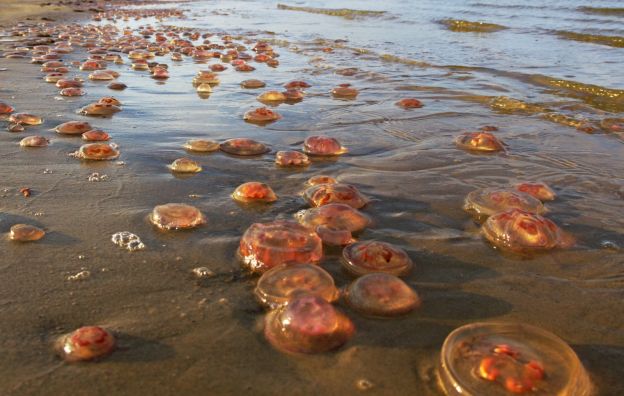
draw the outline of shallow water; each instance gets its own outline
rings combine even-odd
[[[560,113],[596,124],[603,118],[624,117],[623,49],[561,38],[559,31],[624,37],[621,15],[586,13],[577,7],[618,7],[618,2],[453,2],[421,1],[408,5],[399,1],[301,1],[286,4],[303,7],[360,9],[386,11],[384,15],[352,18],[278,9],[273,2],[255,1],[205,1],[181,4],[189,18],[163,22],[218,34],[244,35],[251,40],[268,39],[280,55],[277,69],[252,62],[257,71],[239,74],[230,65],[208,99],[199,98],[190,82],[197,71],[208,67],[190,60],[171,62],[168,56],[156,60],[169,64],[171,78],[161,83],[125,65],[109,65],[129,87],[121,92],[107,90],[105,82],[85,82],[86,97],[60,98],[56,87],[40,80],[39,68],[24,60],[0,59],[0,66],[15,72],[0,83],[0,98],[22,111],[43,116],[45,123],[21,133],[0,132],[1,183],[0,230],[6,234],[13,223],[31,223],[46,229],[46,238],[33,244],[4,243],[0,268],[0,341],[2,348],[0,387],[10,394],[65,394],[70,386],[75,394],[276,394],[355,394],[362,378],[374,384],[367,394],[440,394],[435,375],[440,347],[448,332],[462,324],[482,320],[526,322],[552,331],[571,344],[582,360],[601,395],[624,394],[622,360],[624,356],[624,250],[603,248],[606,240],[624,249],[623,137],[599,130],[592,135],[550,120],[544,114]],[[243,272],[235,254],[241,234],[251,223],[290,218],[306,205],[299,195],[309,177],[322,173],[355,185],[373,201],[364,210],[375,224],[358,235],[360,240],[377,239],[394,243],[409,251],[416,269],[406,280],[423,298],[423,309],[399,320],[366,319],[340,303],[357,327],[356,337],[337,353],[293,358],[273,350],[260,332],[263,312],[252,296],[256,278]],[[557,192],[557,200],[547,203],[548,216],[579,239],[576,247],[524,260],[499,253],[481,239],[476,223],[461,209],[465,195],[476,188],[506,186],[525,179],[545,181]],[[65,365],[52,354],[50,344],[56,336],[86,324],[106,325],[119,334],[120,350],[97,364]],[[109,133],[122,152],[118,162],[92,163],[66,157],[83,143],[79,138],[58,136],[51,128],[68,120],[85,120]],[[244,112],[262,105],[254,97],[298,78],[312,84],[301,103],[273,108],[284,118],[263,128],[242,121]],[[305,137],[321,133],[337,137],[350,153],[335,159],[315,160],[305,169],[279,168],[274,163],[274,152],[300,148]],[[154,205],[180,201],[200,208],[208,223],[195,230],[162,233],[147,221]],[[271,154],[243,159],[221,153],[187,153],[181,146],[191,138],[222,140],[247,136],[271,145]],[[454,136],[493,124],[507,147],[506,154],[476,155],[455,148]],[[280,199],[266,208],[240,206],[229,197],[238,185],[253,180],[269,183]],[[112,95],[123,101],[123,111],[108,119],[86,118],[75,112],[103,95]],[[451,32],[440,21],[447,18],[495,23],[509,29],[488,33]],[[111,234],[126,230],[138,235],[147,249],[129,253],[110,242]],[[352,280],[340,267],[338,249],[327,249],[323,265],[342,288]],[[489,103],[503,95],[531,104],[530,111],[494,112]],[[193,158],[204,171],[180,178],[166,167],[179,157]],[[328,91],[344,81],[361,90],[356,100],[334,100]],[[50,147],[22,150],[18,140],[32,133],[51,138]],[[425,107],[406,111],[393,104],[403,97],[418,97]],[[238,83],[250,77],[266,81],[266,89],[243,90]],[[206,266],[217,276],[197,281],[190,270]],[[86,180],[94,171],[109,176],[99,183]],[[17,190],[31,186],[34,195],[24,199]],[[91,273],[85,280],[67,280],[83,270]],[[358,68],[353,77],[339,74],[345,68]],[[149,19],[129,23],[132,27],[157,21]],[[68,58],[85,57],[82,51]]]

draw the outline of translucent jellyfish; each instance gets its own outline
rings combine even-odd
[[[347,342],[354,334],[355,328],[351,320],[321,297],[312,295],[302,294],[291,300],[288,304],[270,312],[265,318],[265,338],[277,349],[284,352],[299,353],[320,353],[330,351],[338,348]]]
[[[278,113],[269,109],[264,107],[247,111],[244,115],[244,120],[248,122],[262,125],[270,123],[278,120],[282,118]]]
[[[309,205],[315,207],[326,205],[332,203],[343,203],[357,209],[361,208],[367,204],[368,199],[362,195],[356,187],[348,184],[338,183],[332,184],[320,184],[309,187],[304,191],[303,196]]]
[[[121,108],[115,105],[99,103],[93,103],[84,107],[80,111],[81,114],[89,116],[95,116],[104,117],[111,116],[117,112],[121,111]]]
[[[340,86],[336,87],[331,90],[331,94],[336,98],[343,99],[355,99],[359,93],[357,89],[350,87],[350,84],[341,84]]]
[[[296,213],[295,218],[303,225],[316,231],[320,238],[326,243],[332,245],[345,245],[354,242],[352,235],[353,232],[358,232],[370,225],[371,219],[364,214],[348,205],[335,203],[300,211]]]
[[[275,221],[268,223],[255,223],[248,228],[241,239],[239,253],[244,265],[253,272],[264,272],[274,267],[285,263],[293,264],[316,263],[322,258],[322,242],[315,232],[295,222],[289,221]]]
[[[312,177],[308,179],[306,183],[311,186],[312,186],[320,184],[333,184],[337,183],[337,180],[332,177],[325,175],[318,175]]]
[[[84,326],[60,338],[55,345],[57,351],[63,359],[69,362],[86,361],[92,360],[104,357],[110,354],[114,351],[116,344],[115,338],[109,331],[98,326]]]
[[[60,134],[75,135],[81,135],[88,131],[93,130],[93,128],[88,122],[78,121],[70,121],[61,124],[55,127],[55,131]]]
[[[219,149],[219,143],[215,141],[210,140],[198,139],[191,139],[186,142],[183,146],[186,150],[197,152],[211,152],[215,151]]]
[[[11,106],[5,103],[0,101],[0,115],[6,115],[12,113],[14,110],[15,109]]]
[[[381,272],[397,276],[402,276],[408,274],[412,269],[413,265],[412,261],[405,251],[397,246],[389,243],[374,240],[354,243],[347,246],[343,249],[343,254],[342,261],[343,265],[348,271],[357,276],[373,273]]]
[[[206,83],[202,83],[198,85],[197,84],[196,91],[199,93],[204,94],[208,94],[213,92],[212,87],[210,84]]]
[[[23,138],[19,143],[21,147],[44,147],[48,145],[50,141],[46,138],[42,136],[30,136]]]
[[[79,67],[79,70],[84,71],[93,71],[101,69],[105,68],[104,67],[100,62],[92,60],[91,60],[83,62]]]
[[[156,67],[152,69],[152,78],[157,79],[168,79],[169,77],[169,73],[167,69],[160,67]]]
[[[127,88],[127,85],[123,83],[114,82],[112,83],[111,83],[107,86],[109,89],[116,90],[123,90]]]
[[[171,171],[181,173],[196,173],[201,171],[202,167],[195,161],[191,159],[187,158],[180,158],[173,161],[168,167]]]
[[[504,151],[504,147],[502,142],[492,134],[488,132],[468,132],[460,135],[455,139],[456,145],[461,148],[472,151],[493,152]]]
[[[224,65],[220,64],[214,64],[210,66],[211,71],[216,72],[222,72],[226,70],[228,68]]]
[[[220,80],[217,74],[214,73],[209,71],[199,71],[193,80],[193,85],[196,86],[200,84],[205,83],[212,85],[214,85],[219,84]]]
[[[311,87],[311,85],[304,81],[299,80],[295,80],[284,84],[284,88],[289,89],[303,89]]]
[[[113,160],[119,157],[120,154],[118,150],[110,145],[105,143],[91,143],[83,145],[79,148],[78,154],[78,158],[89,160]]]
[[[538,214],[542,214],[547,211],[540,200],[526,193],[507,189],[493,188],[485,188],[470,192],[465,199],[463,209],[474,215],[478,218],[486,217],[496,213],[515,208]]]
[[[94,129],[83,133],[81,136],[83,140],[88,141],[106,141],[110,139],[110,138],[109,134],[102,130]]]
[[[35,241],[39,240],[45,236],[45,231],[35,226],[26,224],[17,224],[10,227],[9,237],[11,240],[19,242],[28,242]]]
[[[150,216],[150,221],[158,227],[164,230],[173,230],[193,228],[206,223],[206,219],[199,209],[189,205],[178,203],[170,203],[162,205],[156,206],[153,210]]]
[[[65,88],[60,91],[60,95],[62,96],[71,97],[79,96],[83,96],[87,93],[81,88]]]
[[[9,122],[24,125],[39,125],[43,123],[43,119],[38,116],[26,113],[13,113],[9,118]]]
[[[518,191],[528,194],[542,201],[551,201],[555,199],[557,194],[553,191],[550,187],[544,183],[536,182],[530,183],[530,182],[515,184],[514,188]]]
[[[69,80],[65,79],[61,79],[56,82],[56,87],[61,89],[70,88],[80,88],[83,86],[83,82],[80,80],[75,79]]]
[[[239,72],[250,72],[255,70],[255,67],[252,66],[246,63],[242,64],[241,64],[235,67],[235,70]]]
[[[421,306],[421,300],[417,293],[408,285],[402,280],[396,276],[384,273],[371,273],[358,278],[348,286],[345,292],[345,299],[350,306],[357,311],[365,315],[385,317],[390,317],[404,315]]]
[[[496,247],[518,253],[522,254],[526,254],[558,248],[566,248],[574,245],[574,238],[560,229],[557,225],[550,220],[539,215],[518,209],[513,209],[508,211],[491,215],[482,226],[482,231],[486,239]]]
[[[266,62],[267,66],[275,68],[275,67],[279,66],[279,61],[276,59],[270,59]]]
[[[255,79],[249,79],[241,82],[241,86],[244,88],[251,89],[256,89],[265,87],[266,85],[263,81]]]
[[[64,74],[62,73],[49,73],[45,76],[44,80],[49,83],[55,83],[60,80],[64,78]]]
[[[232,198],[238,202],[247,203],[268,203],[276,201],[277,197],[271,187],[264,183],[258,182],[246,182],[237,187],[232,194]]]
[[[236,138],[227,140],[219,145],[219,148],[223,151],[230,154],[241,156],[251,156],[264,154],[270,150],[266,145],[260,142],[256,141],[252,139],[244,138]]]
[[[423,105],[421,101],[417,99],[413,98],[405,98],[395,103],[396,105],[405,109],[419,108],[423,107]]]
[[[307,154],[311,155],[324,156],[332,156],[344,154],[348,151],[345,147],[343,147],[337,139],[328,136],[324,136],[311,136],[305,139],[303,147],[303,151]]]
[[[339,294],[331,275],[319,266],[310,264],[300,264],[296,265],[282,264],[267,271],[260,277],[254,292],[257,298],[263,306],[270,309],[274,309],[280,306],[285,305],[296,295],[303,292],[312,295],[318,296],[329,302],[333,302],[338,298]]]
[[[117,99],[113,97],[109,96],[106,96],[101,98],[96,102],[98,103],[108,105],[121,106],[122,103]]]
[[[573,350],[563,341],[555,335],[537,327],[518,323],[474,323],[457,328],[445,340],[441,353],[440,377],[442,386],[449,396],[509,395],[516,394],[586,396],[594,393],[587,373]]]
[[[113,80],[118,77],[109,71],[105,70],[99,70],[93,72],[88,75],[89,80],[100,81],[109,81]]]
[[[284,96],[286,101],[290,103],[298,102],[302,100],[303,100],[304,96],[305,96],[303,92],[299,90],[295,89],[291,89],[287,90],[282,93]]]
[[[310,161],[307,155],[303,153],[295,151],[278,151],[276,154],[275,163],[280,166],[287,167],[304,167],[310,164]]]
[[[286,96],[282,93],[278,91],[267,91],[257,96],[257,100],[263,103],[276,103],[282,102],[286,100]]]

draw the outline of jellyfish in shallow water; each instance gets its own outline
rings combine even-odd
[[[166,230],[173,230],[194,228],[205,223],[206,221],[204,216],[198,208],[189,205],[178,203],[170,203],[167,204],[156,206],[153,210],[150,216],[150,221],[159,228]]]
[[[195,161],[188,158],[180,158],[173,161],[168,167],[171,171],[181,173],[196,173],[202,170],[201,166]]]
[[[21,147],[44,147],[48,145],[50,141],[46,138],[42,136],[30,136],[23,138],[19,143]]]
[[[113,80],[119,76],[117,74],[117,76],[109,71],[105,70],[100,70],[92,72],[88,76],[89,80],[100,81],[109,81]]]
[[[61,79],[56,82],[56,87],[61,89],[70,88],[79,88],[83,87],[83,83],[81,80],[73,79],[70,80],[66,79]]]
[[[96,103],[92,103],[92,104],[85,106],[80,111],[81,114],[89,116],[104,117],[112,116],[113,115],[121,110],[121,108],[115,105],[110,104]]]
[[[92,126],[88,122],[78,121],[69,121],[59,125],[54,128],[56,132],[60,134],[75,135],[81,135],[88,131],[93,130]]]
[[[265,153],[269,151],[269,148],[264,144],[255,140],[246,138],[235,138],[227,140],[219,145],[220,150],[230,154],[241,156],[249,156],[260,155]]]
[[[191,139],[186,142],[183,146],[186,150],[197,152],[211,152],[215,151],[219,149],[219,143],[215,141],[210,140],[198,139]]]
[[[68,334],[61,337],[56,344],[56,348],[61,357],[68,362],[87,361],[97,359],[108,355],[114,351],[116,344],[115,338],[109,331],[98,326],[84,326]]]
[[[39,125],[43,123],[43,119],[40,117],[32,114],[24,113],[13,113],[9,118],[9,122],[24,125]]]
[[[252,66],[246,63],[244,63],[237,65],[235,68],[236,71],[241,72],[250,72],[255,70],[255,67]]]
[[[300,211],[295,214],[295,218],[303,225],[316,231],[320,238],[326,243],[332,245],[345,245],[354,242],[352,235],[353,232],[358,232],[369,226],[371,222],[370,218],[358,210],[348,205],[335,203]]]
[[[202,83],[198,85],[197,84],[196,91],[200,94],[209,94],[213,92],[212,87],[210,84],[206,83]]]
[[[113,160],[119,157],[120,154],[118,150],[110,145],[105,143],[91,143],[83,145],[79,148],[78,154],[78,158],[86,160]]]
[[[266,85],[263,81],[255,79],[249,79],[241,82],[241,86],[244,88],[251,89],[256,89],[265,87]]]
[[[330,274],[317,265],[307,264],[300,264],[296,265],[282,264],[266,272],[260,277],[254,292],[257,298],[262,305],[270,309],[274,309],[280,306],[285,305],[295,296],[299,293],[305,292],[305,293],[318,296],[329,302],[335,301],[338,297],[339,293]]]
[[[39,240],[45,236],[45,231],[35,226],[26,224],[17,224],[10,227],[9,237],[11,240],[19,242],[28,242],[35,241]]]
[[[108,105],[121,106],[122,102],[117,99],[113,97],[109,96],[107,96],[100,98],[96,103]]]
[[[193,85],[196,86],[203,83],[214,85],[219,84],[220,81],[218,75],[212,72],[208,71],[199,71],[193,80]]]
[[[49,73],[45,76],[44,80],[49,83],[55,83],[64,78],[64,74],[62,73]]]
[[[255,223],[248,228],[241,239],[239,253],[244,265],[253,272],[264,272],[271,268],[284,263],[293,264],[313,263],[319,261],[322,257],[322,241],[315,232],[295,222],[289,221],[275,221],[268,223]]]
[[[359,93],[358,89],[353,88],[348,84],[341,84],[340,86],[336,87],[331,90],[331,93],[334,98],[343,99],[355,99]]]
[[[402,276],[408,274],[412,269],[413,265],[412,261],[405,251],[397,246],[389,243],[374,240],[354,243],[347,246],[343,249],[342,262],[344,268],[354,275],[359,276],[367,274],[380,272],[398,276]]]
[[[357,209],[361,208],[367,204],[368,200],[365,196],[362,195],[356,187],[348,184],[338,183],[332,184],[320,184],[309,187],[304,191],[303,196],[307,203],[311,206],[316,207],[334,203],[343,203]]]
[[[417,99],[413,98],[405,98],[395,103],[396,105],[405,109],[419,108],[423,107],[423,106],[422,102]]]
[[[127,88],[127,85],[123,83],[114,82],[112,83],[111,83],[107,86],[109,89],[116,90],[123,90]]]
[[[556,248],[565,248],[573,246],[575,241],[573,237],[562,230],[552,221],[537,214],[518,209],[513,209],[508,211],[495,214],[489,217],[483,225],[481,229],[485,238],[496,247],[513,252],[523,254],[528,254],[536,252],[550,250]]]
[[[299,90],[294,89],[291,89],[287,90],[282,93],[284,96],[286,101],[291,104],[303,100],[304,96],[305,96],[303,92]]]
[[[258,203],[268,203],[276,201],[277,197],[271,187],[264,183],[258,182],[246,182],[237,187],[232,194],[232,198],[238,202],[247,203],[257,202]]]
[[[286,96],[282,93],[277,91],[267,91],[257,96],[257,100],[263,103],[277,103],[282,102],[286,100]]]
[[[310,164],[309,157],[305,154],[300,152],[294,151],[278,151],[276,154],[275,163],[280,166],[285,167],[304,167]]]
[[[551,201],[555,199],[557,194],[553,191],[550,187],[544,183],[536,182],[530,183],[530,182],[515,184],[514,188],[518,191],[528,194],[542,201]]]
[[[344,154],[348,151],[345,147],[343,147],[337,139],[327,136],[311,136],[306,138],[303,145],[303,151],[307,154],[311,155],[324,156],[332,156]]]
[[[244,120],[248,122],[262,125],[270,123],[278,120],[282,118],[278,113],[269,109],[265,107],[261,107],[263,108],[259,108],[247,111],[244,115]]]
[[[317,185],[318,184],[333,184],[338,183],[336,179],[330,176],[324,175],[318,175],[312,177],[308,179],[306,183],[311,186]]]
[[[359,312],[365,315],[385,317],[390,317],[404,315],[421,306],[421,300],[417,293],[401,279],[393,275],[382,273],[371,273],[358,278],[348,286],[345,292],[345,299],[350,306]]]
[[[72,97],[79,96],[83,96],[87,93],[81,88],[64,88],[59,92],[61,96]]]
[[[478,218],[486,217],[498,212],[500,212],[515,208],[539,214],[545,213],[546,209],[540,200],[526,193],[507,189],[493,188],[486,188],[473,191],[466,196],[463,209],[474,215]]]
[[[6,115],[12,113],[14,110],[15,109],[11,106],[3,102],[0,102],[0,115]]]
[[[502,142],[492,134],[488,132],[468,132],[460,135],[455,139],[455,142],[458,147],[471,151],[492,152],[504,151],[504,147]]]
[[[84,132],[81,136],[83,140],[88,141],[106,141],[110,139],[110,138],[109,134],[102,130],[98,130],[96,129],[94,130],[90,130],[86,132]]]
[[[302,89],[311,87],[311,85],[304,81],[299,80],[295,80],[284,84],[284,88],[289,89]]]

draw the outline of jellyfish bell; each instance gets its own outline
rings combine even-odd
[[[327,136],[320,136],[311,136],[305,139],[303,146],[303,150],[306,154],[310,155],[321,156],[334,156],[343,154],[349,151],[343,146],[340,143],[337,139]]]
[[[219,150],[219,143],[215,141],[211,140],[199,139],[191,139],[186,141],[186,142],[183,146],[186,150],[196,152],[213,152]]]
[[[274,122],[282,118],[278,113],[269,109],[265,107],[261,107],[247,111],[244,115],[244,120],[248,122],[262,125]]]
[[[285,167],[304,167],[309,165],[310,161],[307,155],[303,153],[296,151],[278,151],[276,154],[275,163],[280,166]]]
[[[255,140],[246,138],[232,138],[234,139],[229,139],[223,142],[219,145],[219,149],[229,154],[240,156],[250,156],[261,155],[271,150],[264,144]]]
[[[60,90],[59,94],[62,96],[70,97],[83,96],[86,94],[86,90],[85,92],[82,88],[65,88],[61,90]]]
[[[332,89],[331,93],[334,98],[341,99],[355,99],[360,92],[355,88],[350,87],[349,84],[341,84],[341,85]]]
[[[286,96],[282,93],[278,91],[267,91],[257,96],[257,100],[263,103],[269,103],[269,104],[282,102],[286,100]]]
[[[123,104],[119,100],[113,97],[107,96],[101,98],[96,102],[98,103],[108,105],[120,106]]]
[[[68,362],[89,361],[101,358],[111,354],[114,350],[116,345],[116,341],[112,333],[102,327],[96,326],[84,326],[58,339],[55,345],[55,348],[61,357]]]
[[[340,183],[334,183],[332,184],[317,184],[306,189],[303,194],[303,197],[310,206],[317,207],[333,203],[341,203],[346,204],[356,209],[360,209],[368,203],[368,199],[363,195],[359,191],[356,187],[348,184]]]
[[[335,203],[300,211],[295,214],[295,217],[299,223],[316,231],[319,236],[326,244],[338,246],[348,244],[354,242],[352,235],[353,232],[359,232],[371,224],[371,219],[366,215],[346,204]]]
[[[201,171],[202,167],[195,161],[191,159],[187,158],[180,158],[173,161],[168,167],[172,172],[183,173],[197,173]]]
[[[80,114],[89,116],[102,117],[108,117],[113,115],[122,110],[121,108],[115,105],[101,103],[97,103],[93,103],[88,105],[84,107],[80,110]]]
[[[396,105],[405,109],[421,108],[423,105],[421,101],[417,99],[413,98],[404,98],[395,103]]]
[[[468,132],[459,135],[455,140],[456,145],[461,148],[469,151],[490,152],[494,152],[505,151],[503,144],[499,139],[489,132]]]
[[[21,147],[44,147],[48,145],[50,141],[46,138],[42,136],[30,136],[23,138],[19,143]]]
[[[35,125],[39,125],[43,123],[43,119],[40,117],[32,114],[24,113],[12,113],[9,118],[9,122],[24,125],[34,126]]]
[[[15,224],[10,228],[9,235],[9,239],[18,242],[30,242],[39,240],[45,236],[45,231],[38,227],[32,225],[26,224]]]
[[[504,211],[515,208],[539,214],[545,213],[546,209],[540,200],[524,192],[516,191],[508,189],[492,188],[486,188],[473,191],[467,195],[464,204],[463,209],[472,214],[478,219],[482,219],[495,213]]]
[[[232,198],[237,201],[243,203],[268,203],[276,201],[277,197],[271,187],[264,183],[258,182],[246,182],[237,187],[232,194]]]
[[[117,78],[114,74],[106,70],[99,70],[91,73],[88,76],[89,79],[95,81],[109,81],[113,80]]]
[[[345,291],[344,297],[349,306],[364,315],[379,317],[392,317],[404,315],[420,307],[421,301],[419,296],[413,289],[397,276],[385,273],[371,273],[358,278],[349,285]]]
[[[517,191],[522,192],[528,194],[541,201],[551,201],[556,198],[556,194],[549,186],[544,183],[538,182],[525,182],[514,185],[514,187]]]
[[[112,83],[111,83],[107,86],[109,89],[116,90],[123,90],[127,88],[127,85],[123,83],[114,82]]]
[[[265,87],[266,85],[263,81],[255,79],[249,79],[241,82],[241,86],[244,88],[249,89],[256,89]]]
[[[120,154],[118,150],[114,147],[108,144],[104,143],[89,143],[81,146],[78,151],[78,158],[85,160],[94,160],[98,161],[103,160],[113,160],[118,158]]]
[[[404,250],[397,246],[389,243],[374,240],[368,241],[357,242],[347,246],[343,249],[342,262],[344,268],[352,274],[356,276],[380,272],[397,276],[403,276],[407,274],[412,270],[413,262]]]
[[[54,73],[48,73],[44,78],[44,80],[48,83],[55,83],[64,78],[64,74],[62,73],[52,72]]]
[[[318,175],[310,177],[307,181],[306,184],[313,186],[319,184],[333,184],[338,183],[336,179],[330,176],[324,175]]]
[[[150,216],[150,221],[159,228],[165,230],[169,230],[190,229],[206,223],[206,219],[199,209],[193,206],[179,203],[167,203],[169,204],[159,205],[154,208]]]
[[[56,82],[56,87],[61,89],[70,88],[80,88],[83,86],[83,82],[79,80],[73,79],[69,80],[65,79],[61,79]]]
[[[82,133],[81,138],[86,141],[106,141],[110,139],[110,138],[109,134],[102,130],[94,129]]]
[[[312,86],[311,85],[304,81],[300,80],[294,80],[284,84],[284,88],[287,89],[302,89],[309,88]]]
[[[290,89],[283,92],[281,93],[285,96],[285,101],[291,104],[294,103],[299,102],[303,100],[305,95],[304,94],[301,90],[294,89]]]
[[[13,112],[14,110],[14,108],[6,103],[0,101],[0,116],[5,115],[7,115]]]
[[[86,132],[92,130],[93,128],[88,122],[78,121],[71,121],[60,124],[53,129],[60,134],[73,135],[81,135]]]

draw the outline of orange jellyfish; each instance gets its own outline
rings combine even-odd
[[[167,79],[169,78],[169,74],[168,70],[162,67],[155,67],[152,71],[152,78],[157,79]]]
[[[70,80],[62,79],[56,82],[56,87],[61,89],[70,88],[81,88],[83,85],[83,81],[74,79]]]
[[[215,141],[211,140],[199,139],[190,139],[182,146],[187,150],[197,152],[211,152],[219,150],[219,143]]]
[[[92,103],[92,104],[85,106],[80,111],[81,114],[89,116],[102,117],[106,117],[111,116],[120,111],[121,111],[121,108],[115,105],[110,104],[96,103]]]
[[[96,102],[98,103],[108,105],[121,106],[122,103],[117,99],[113,97],[107,96],[101,98]]]
[[[352,235],[353,232],[359,232],[371,224],[371,219],[360,211],[348,205],[339,203],[334,203],[318,207],[300,211],[295,214],[295,218],[303,225],[316,231],[319,236],[325,243],[333,245],[345,245],[354,242]]]
[[[114,82],[112,83],[111,83],[107,86],[109,89],[116,90],[123,90],[127,88],[127,85],[123,83]]]
[[[500,212],[515,208],[539,214],[545,213],[546,209],[540,200],[526,193],[512,190],[496,188],[486,188],[473,191],[467,195],[463,209],[473,214],[478,218],[486,217],[498,212]]]
[[[350,87],[350,84],[342,84],[337,87],[336,87],[331,90],[331,94],[336,98],[341,99],[355,99],[359,93],[357,89]]]
[[[156,206],[153,210],[150,216],[150,221],[160,229],[167,230],[190,229],[206,223],[206,219],[199,209],[193,206],[179,203],[169,203],[162,205]]]
[[[9,237],[11,240],[19,242],[28,242],[35,241],[39,240],[45,236],[45,231],[35,226],[26,224],[17,224],[10,227]]]
[[[264,154],[270,150],[266,145],[260,142],[256,141],[252,139],[244,138],[235,138],[227,140],[219,145],[220,150],[230,154],[241,156],[251,156]]]
[[[344,146],[342,146],[338,140],[334,138],[326,136],[311,136],[305,139],[303,147],[303,151],[307,154],[311,155],[324,156],[332,156],[344,154],[348,151]]]
[[[263,125],[276,121],[282,118],[278,113],[269,109],[264,107],[247,111],[244,115],[244,120],[248,122]]]
[[[380,317],[391,317],[404,315],[420,307],[421,305],[421,299],[415,291],[401,279],[393,275],[384,273],[372,273],[359,277],[348,286],[345,292],[345,299],[350,306],[357,311],[365,315]]]
[[[11,106],[5,103],[0,101],[0,115],[6,115],[12,113],[14,110],[15,109]]]
[[[265,87],[266,85],[263,81],[255,79],[249,79],[241,82],[241,86],[244,88],[251,89],[256,89]]]
[[[64,88],[59,92],[61,96],[72,97],[79,96],[83,96],[87,93],[81,88]]]
[[[100,81],[109,81],[113,80],[117,77],[112,73],[106,70],[100,70],[92,72],[88,76],[89,80]]]
[[[344,268],[354,275],[359,276],[371,273],[381,272],[397,276],[402,276],[407,274],[412,270],[413,262],[404,250],[399,247],[389,243],[374,240],[354,243],[347,246],[343,249],[343,254],[342,261]]]
[[[264,183],[258,182],[246,182],[237,187],[232,194],[232,198],[238,202],[247,203],[268,203],[276,201],[277,197],[271,187]]]
[[[338,183],[332,184],[320,184],[312,186],[304,191],[303,196],[307,203],[311,206],[316,207],[326,205],[332,203],[343,203],[357,209],[361,208],[367,204],[368,200],[365,196],[362,195],[356,187],[348,184]]]
[[[180,158],[173,161],[168,167],[171,171],[179,173],[196,173],[201,171],[202,167],[195,161],[188,158]]]
[[[270,103],[268,104],[282,102],[286,100],[286,98],[284,94],[278,91],[267,91],[257,96],[257,100],[263,103]]]
[[[227,68],[227,67],[221,64],[214,64],[210,66],[211,71],[216,72],[222,72],[226,70]]]
[[[9,122],[24,125],[39,125],[43,123],[43,119],[38,116],[26,113],[13,113],[9,118]]]
[[[528,194],[542,201],[551,201],[555,199],[557,194],[553,191],[550,187],[544,183],[536,182],[533,183],[527,182],[523,183],[515,184],[514,188],[518,191]]]
[[[84,326],[60,338],[56,344],[56,349],[63,359],[69,362],[88,361],[104,357],[110,354],[114,351],[116,344],[114,336],[107,330],[98,326]]]
[[[285,101],[291,104],[301,101],[304,99],[304,94],[302,91],[294,89],[290,89],[288,90],[287,90],[282,93],[285,97]]]
[[[55,131],[60,134],[75,135],[81,135],[88,131],[93,130],[93,128],[88,122],[78,121],[70,121],[61,124],[55,127]]]
[[[46,138],[42,136],[30,136],[23,138],[19,143],[21,147],[44,147],[48,145],[50,141]]]
[[[299,80],[295,80],[284,84],[284,88],[289,89],[303,89],[311,87],[311,85],[304,81]]]
[[[63,79],[64,75],[63,73],[48,73],[44,78],[46,82],[51,83],[55,83],[62,79]]]
[[[455,142],[458,147],[471,151],[492,152],[504,151],[504,147],[502,142],[492,134],[488,132],[468,132],[460,135],[455,139]]]
[[[395,103],[396,105],[405,109],[419,108],[423,107],[423,106],[422,102],[417,99],[413,98],[405,98]]]
[[[87,160],[113,160],[119,157],[120,153],[117,149],[105,143],[92,143],[83,145],[79,148],[78,155],[79,158]]]
[[[235,70],[239,72],[250,72],[255,70],[255,67],[252,66],[246,63],[244,63],[235,67]]]
[[[106,141],[110,139],[110,138],[109,134],[102,130],[94,129],[83,133],[81,136],[83,140],[88,141]]]
[[[332,177],[325,175],[317,175],[308,179],[306,183],[311,186],[312,186],[320,184],[333,184],[337,183],[337,180]]]
[[[275,163],[280,166],[287,167],[304,167],[310,164],[310,161],[307,155],[300,152],[294,151],[278,151],[276,154]]]

